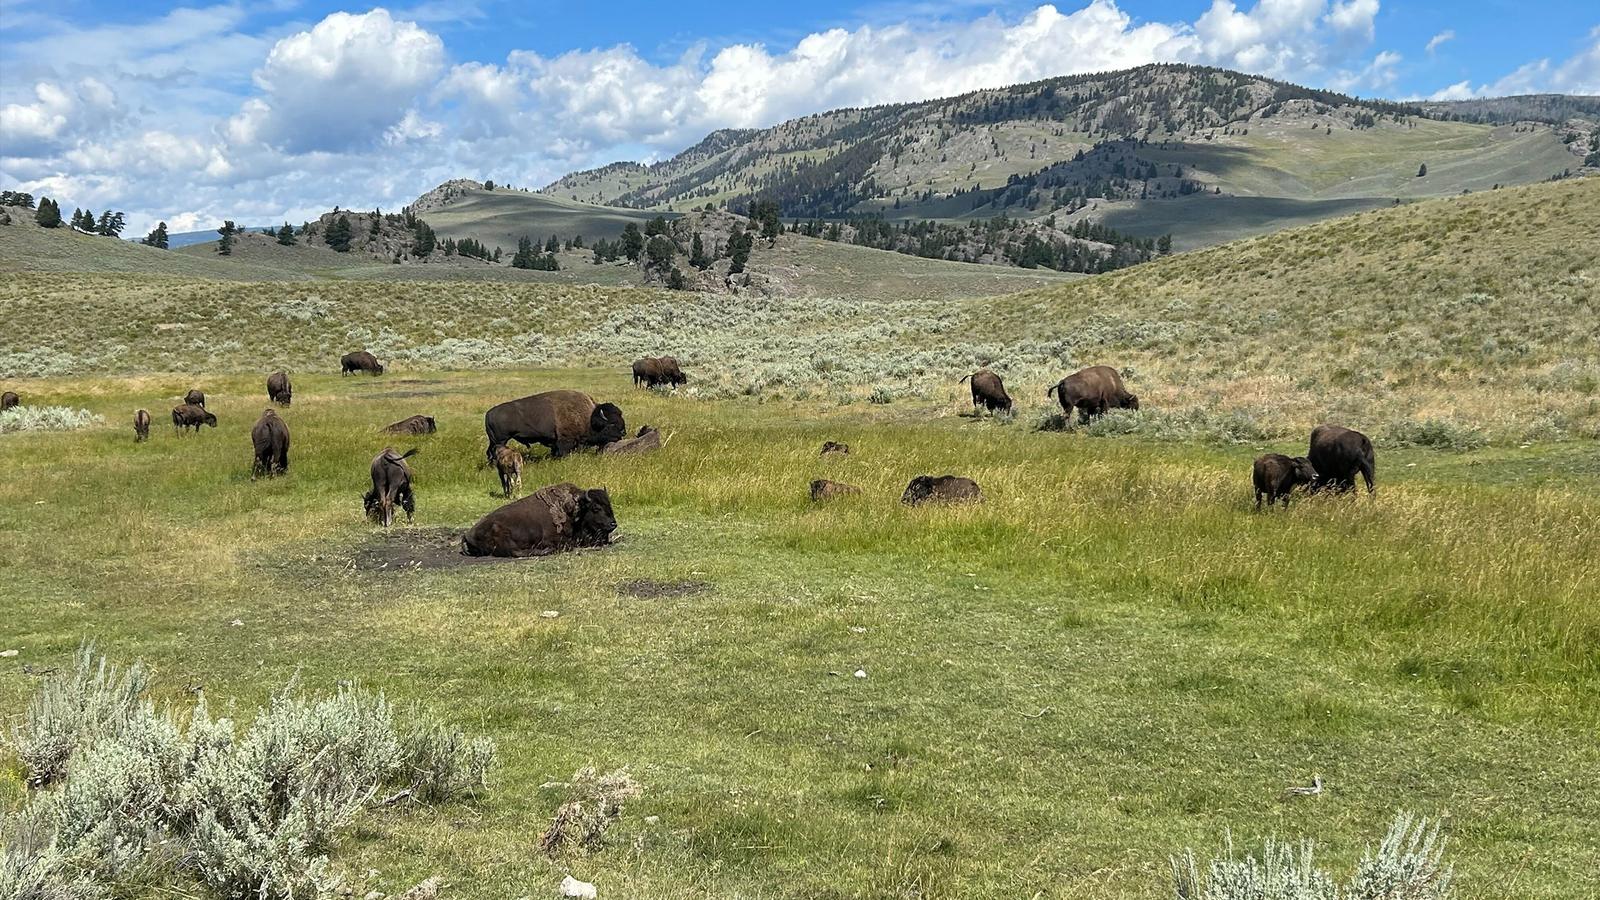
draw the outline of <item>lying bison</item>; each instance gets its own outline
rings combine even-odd
[[[1261,510],[1264,497],[1269,507],[1281,500],[1286,508],[1294,487],[1313,484],[1317,477],[1317,471],[1306,457],[1290,457],[1275,452],[1256,457],[1253,466],[1253,480],[1256,508]]]
[[[463,537],[463,553],[471,556],[522,557],[541,555],[582,547],[601,546],[608,544],[617,525],[608,493],[604,488],[584,490],[569,482],[539,489],[533,494],[499,508],[480,519]]]
[[[266,384],[267,391],[270,401],[283,406],[290,406],[292,399],[292,385],[286,372],[278,371],[268,376]]]
[[[369,352],[364,350],[345,354],[341,359],[341,374],[346,375],[356,372],[365,372],[374,376],[383,374],[384,366]]]
[[[849,444],[829,440],[824,442],[821,448],[819,456],[838,455],[849,455],[851,451]]]
[[[913,506],[931,502],[967,502],[980,501],[982,497],[978,484],[970,478],[950,475],[936,477],[924,475],[915,478],[911,481],[902,496],[902,503]]]
[[[253,478],[262,475],[269,477],[286,473],[289,463],[288,454],[290,443],[290,436],[287,424],[269,407],[262,414],[250,431],[254,452]]]
[[[818,479],[811,482],[809,488],[810,499],[814,502],[820,502],[846,496],[857,495],[861,493],[861,488],[848,484],[825,479]]]
[[[0,411],[13,408],[20,405],[20,399],[17,393],[11,391],[7,391],[0,395]]]
[[[416,435],[431,434],[436,432],[437,428],[434,417],[419,415],[414,415],[387,426],[383,431],[392,433]]]
[[[500,479],[503,495],[507,498],[512,497],[516,492],[520,492],[523,455],[521,451],[509,446],[503,445],[495,450],[493,461]]]
[[[215,428],[217,424],[217,417],[198,405],[186,404],[172,408],[172,419],[175,429],[181,433],[191,428],[198,434],[202,424]]]
[[[405,460],[418,451],[414,448],[402,454],[386,446],[372,461],[370,469],[372,488],[364,495],[363,504],[367,516],[386,528],[392,525],[396,504],[406,512],[408,522],[412,520],[415,507],[410,470]]]
[[[1372,443],[1364,434],[1341,426],[1324,424],[1316,427],[1310,435],[1308,458],[1317,473],[1313,491],[1331,487],[1341,493],[1353,490],[1357,473],[1362,476],[1369,494],[1375,492],[1375,455]]]
[[[1097,416],[1112,408],[1139,410],[1139,397],[1127,391],[1120,373],[1108,366],[1092,366],[1068,376],[1047,390],[1047,397],[1054,393],[1068,419],[1076,407],[1080,424],[1087,424],[1093,416]]]
[[[971,381],[972,406],[976,409],[981,406],[992,412],[1002,411],[1010,412],[1014,403],[1006,392],[1001,378],[989,369],[985,368],[963,378],[961,382]]]
[[[206,404],[206,398],[204,393],[197,389],[191,389],[184,395],[184,404],[205,408]]]
[[[571,390],[554,390],[506,402],[490,408],[485,415],[485,428],[489,444],[487,455],[492,465],[497,448],[513,440],[528,446],[539,444],[548,448],[553,456],[559,458],[581,447],[600,446],[622,439],[627,435],[622,410],[610,403],[597,404],[586,394]]]
[[[687,379],[675,358],[670,356],[663,356],[654,358],[646,357],[635,361],[632,365],[634,385],[652,388],[663,384],[674,387],[686,383]]]
[[[136,443],[148,440],[151,420],[149,413],[143,409],[138,409],[135,414],[134,419],[135,439]]]

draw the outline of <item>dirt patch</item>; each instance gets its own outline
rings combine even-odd
[[[689,596],[708,592],[713,586],[708,582],[691,580],[677,581],[662,581],[647,579],[626,580],[617,584],[616,588],[618,595],[646,599]]]

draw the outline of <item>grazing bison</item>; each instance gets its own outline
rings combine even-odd
[[[369,352],[363,350],[345,354],[341,359],[341,374],[349,374],[355,372],[365,372],[374,376],[383,374],[385,367]]]
[[[489,444],[487,455],[492,464],[497,448],[514,439],[528,447],[538,443],[548,448],[554,457],[562,457],[580,447],[604,445],[625,438],[626,430],[622,411],[612,403],[596,404],[588,394],[570,390],[554,390],[495,405],[485,415],[485,428]]]
[[[436,432],[436,421],[432,416],[414,415],[385,427],[384,432],[415,435],[430,434]]]
[[[151,418],[148,412],[144,409],[140,409],[135,412],[134,420],[135,438],[136,442],[148,441]]]
[[[199,407],[203,409],[206,405],[206,398],[204,393],[198,389],[191,389],[185,394],[184,401],[185,404]]]
[[[17,393],[11,391],[7,391],[0,395],[0,411],[13,408],[20,405],[20,399]]]
[[[199,406],[185,403],[172,409],[172,420],[175,427],[180,433],[191,427],[197,434],[203,424],[215,428],[217,424],[217,417]]]
[[[418,451],[414,448],[402,454],[386,446],[372,461],[370,469],[371,473],[372,489],[364,495],[363,502],[366,515],[386,528],[393,523],[395,505],[399,505],[406,513],[408,522],[412,520],[415,507],[410,470],[405,460]]]
[[[263,475],[272,476],[286,473],[289,463],[288,456],[290,437],[288,426],[272,409],[267,408],[250,431],[255,456],[252,477]]]
[[[1256,457],[1253,466],[1253,480],[1256,508],[1261,510],[1264,497],[1269,506],[1281,500],[1286,508],[1292,492],[1296,486],[1313,484],[1317,477],[1317,471],[1306,457],[1290,457],[1275,452]]]
[[[646,357],[635,361],[632,365],[633,380],[636,386],[654,387],[661,384],[675,386],[686,383],[687,379],[675,358],[670,356],[663,356],[654,358]]]
[[[984,368],[960,380],[966,383],[970,378],[972,402],[975,409],[982,406],[991,412],[1001,411],[1010,412],[1014,403],[1005,390],[1001,378],[991,370]]]
[[[1139,409],[1139,397],[1127,391],[1120,373],[1108,366],[1092,366],[1068,376],[1047,390],[1047,397],[1054,393],[1069,419],[1074,409],[1078,410],[1080,424],[1087,424],[1093,416],[1097,416],[1112,408]]]
[[[829,440],[823,444],[819,455],[823,456],[832,455],[847,455],[851,452],[848,444]]]
[[[503,506],[480,519],[463,537],[463,553],[473,556],[525,557],[590,546],[602,546],[608,543],[617,525],[608,493],[604,488],[584,490],[569,482],[542,488],[531,495]]]
[[[930,502],[965,502],[982,501],[982,496],[978,484],[970,478],[950,475],[936,477],[924,475],[915,478],[911,481],[902,496],[902,503],[915,506]]]
[[[504,497],[511,498],[515,492],[520,492],[523,457],[522,452],[507,445],[502,445],[495,452],[493,461],[500,479]]]
[[[1340,426],[1324,424],[1313,429],[1310,437],[1308,459],[1318,475],[1312,490],[1316,491],[1330,486],[1340,493],[1354,490],[1356,474],[1361,474],[1369,493],[1375,492],[1375,456],[1372,444],[1365,434]]]
[[[664,441],[659,430],[647,425],[641,427],[635,436],[604,445],[601,449],[601,453],[607,455],[629,455],[640,454],[658,450],[664,445]]]
[[[273,402],[283,406],[290,406],[292,399],[292,385],[286,372],[278,371],[269,375],[266,384],[269,399]]]
[[[814,502],[818,502],[861,493],[861,488],[848,484],[825,479],[817,479],[810,483],[809,491],[810,499]]]

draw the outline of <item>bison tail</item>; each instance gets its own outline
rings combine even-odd
[[[1060,386],[1059,384],[1056,384],[1047,389],[1046,396],[1050,397],[1057,392]]]
[[[399,456],[401,460],[411,457],[419,452],[419,448],[411,448]]]
[[[962,383],[966,383],[972,376],[969,374],[968,376],[964,376],[958,383],[958,384]]]

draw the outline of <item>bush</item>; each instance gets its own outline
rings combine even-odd
[[[1384,431],[1386,443],[1399,446],[1427,447],[1437,449],[1463,452],[1481,448],[1488,443],[1487,435],[1475,428],[1445,420],[1430,419],[1421,421],[1406,420],[1390,424]]]
[[[30,703],[23,725],[13,731],[13,749],[27,771],[28,784],[41,787],[66,775],[68,761],[81,746],[121,734],[142,710],[142,696],[148,685],[148,677],[138,662],[124,671],[112,665],[102,656],[96,664],[93,644],[84,644],[76,653],[72,674],[49,679]]]
[[[87,428],[103,424],[103,418],[86,410],[55,406],[45,407],[17,406],[0,412],[0,433],[31,431],[66,431]]]
[[[540,848],[552,856],[568,845],[575,845],[586,850],[595,850],[603,845],[606,831],[621,814],[627,801],[642,795],[643,788],[623,769],[601,775],[592,767],[585,767],[574,774],[570,787],[570,797],[558,808],[552,823],[540,839]]]

